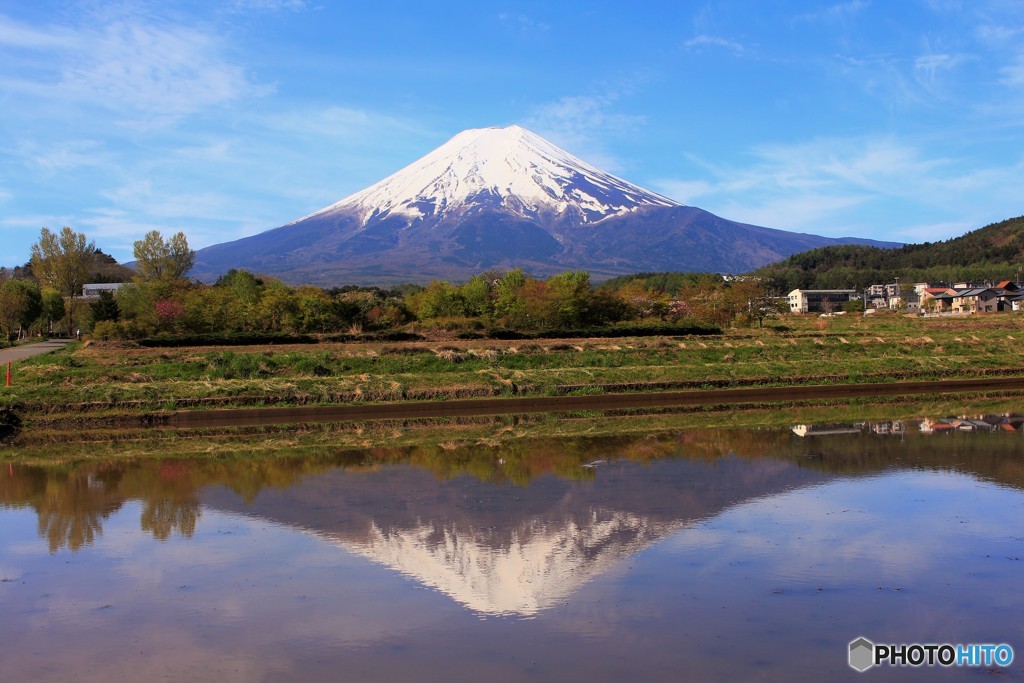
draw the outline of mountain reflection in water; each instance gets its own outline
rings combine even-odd
[[[140,503],[140,528],[162,542],[174,534],[191,537],[204,508],[259,518],[302,530],[396,570],[482,614],[530,616],[561,601],[594,576],[672,533],[742,502],[829,480],[837,475],[867,474],[895,466],[956,469],[1009,486],[1023,487],[1024,464],[1006,456],[1017,451],[1019,442],[1002,438],[964,455],[956,440],[984,438],[982,433],[956,434],[940,448],[924,435],[943,430],[948,421],[916,422],[919,432],[898,442],[878,435],[906,433],[903,423],[800,426],[789,432],[778,430],[688,432],[616,439],[515,442],[497,447],[428,447],[228,460],[151,460],[44,466],[9,465],[0,477],[0,501],[6,507],[33,508],[51,553],[64,548],[74,551],[99,541],[104,520],[130,500]],[[1006,425],[1020,425],[1020,418],[995,417],[975,420],[969,424]],[[793,436],[858,435],[862,438],[826,441]]]
[[[336,452],[308,450],[256,457],[87,462],[38,466],[4,463],[0,468],[0,637],[5,646],[3,680],[106,682],[111,680],[280,681],[578,681],[861,680],[846,664],[846,645],[859,634],[879,642],[1022,642],[1024,527],[1024,444],[1019,433],[980,424],[1015,424],[1012,419],[962,420],[956,428],[923,430],[913,422],[808,426],[803,437],[789,429],[680,432],[613,438],[508,441],[505,445],[441,446]],[[871,680],[957,680],[965,671],[877,669]],[[1020,666],[999,671],[1007,681],[1022,678]]]

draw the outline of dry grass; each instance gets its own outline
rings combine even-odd
[[[497,396],[558,394],[586,390],[606,392],[768,384],[875,381],[963,377],[985,374],[1024,374],[1024,345],[1017,344],[1024,318],[1014,314],[957,319],[911,319],[895,316],[873,319],[850,316],[828,319],[827,330],[820,330],[817,318],[786,318],[784,328],[737,330],[721,337],[540,340],[530,342],[497,340],[309,345],[223,348],[133,349],[98,344],[16,365],[14,387],[0,396],[0,405],[16,405],[24,416],[93,413],[261,405],[298,405]]]

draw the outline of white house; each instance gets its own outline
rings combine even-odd
[[[94,283],[82,285],[82,300],[98,300],[100,292],[107,291],[115,295],[119,288],[123,287],[126,283]]]
[[[830,312],[840,311],[846,302],[859,298],[858,290],[848,289],[822,290],[807,290],[795,289],[789,293],[788,298],[789,307],[791,313]]]

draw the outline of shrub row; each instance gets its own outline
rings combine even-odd
[[[145,347],[234,346],[280,344],[315,344],[320,341],[337,343],[358,342],[398,342],[423,341],[428,337],[412,332],[394,330],[375,333],[345,333],[316,336],[299,334],[271,333],[253,333],[158,335],[137,340],[139,345]],[[683,325],[664,324],[660,325],[623,325],[574,329],[555,329],[527,331],[500,328],[480,330],[464,330],[456,335],[457,339],[468,340],[478,339],[523,340],[571,338],[610,338],[656,336],[712,335],[721,334],[721,329],[713,326],[693,324]]]
[[[179,347],[202,346],[241,346],[275,344],[316,344],[319,339],[310,335],[301,335],[281,333],[231,333],[227,334],[205,333],[204,334],[158,335],[138,340],[139,345],[145,347]]]
[[[576,329],[560,329],[528,331],[505,329],[493,329],[482,332],[464,332],[458,335],[460,339],[483,339],[520,340],[572,338],[608,338],[660,336],[715,335],[723,333],[719,327],[693,324],[689,325],[622,325]]]
[[[320,336],[321,341],[338,343],[359,342],[397,342],[422,341],[427,338],[422,335],[415,333],[396,330],[373,333],[360,333],[356,334],[350,333],[329,334]]]

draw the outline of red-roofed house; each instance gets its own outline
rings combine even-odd
[[[920,307],[922,311],[935,312],[935,313],[952,311],[952,297],[957,293],[952,288],[942,287],[926,287],[919,292],[920,300]]]

